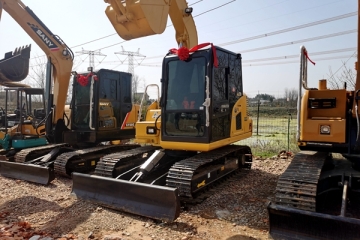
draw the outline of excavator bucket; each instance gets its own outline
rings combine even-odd
[[[169,4],[164,1],[156,1],[156,5],[153,0],[129,1],[122,1],[106,0],[106,2],[110,4],[105,11],[106,14],[119,36],[125,40],[129,40],[137,38],[161,33],[165,31],[169,10]]]
[[[270,226],[269,233],[273,239],[350,239],[359,239],[360,227],[360,219],[332,215],[302,210],[270,203],[268,206],[269,222]]]
[[[0,60],[0,84],[1,82],[2,81],[20,81],[24,80],[27,76],[29,71],[29,67],[30,55],[31,45],[28,46],[22,47],[20,47],[14,50],[16,51],[5,53],[5,58]]]
[[[111,208],[138,215],[170,222],[174,221],[180,215],[180,201],[177,188],[173,188],[128,181],[92,175],[88,175],[74,172],[72,176],[73,181],[72,194],[81,199],[89,200],[95,203]]]
[[[48,167],[27,163],[21,163],[5,161],[0,161],[0,173],[2,176],[17,179],[24,180],[45,185],[49,184],[51,181],[55,179],[54,169],[50,167]]]

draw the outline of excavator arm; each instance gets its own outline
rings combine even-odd
[[[167,21],[167,17],[169,16],[177,35],[175,36],[178,46],[182,46],[189,48],[196,46],[198,42],[196,27],[192,15],[191,17],[192,8],[189,8],[185,0],[166,0],[162,1],[144,0],[140,0],[136,1],[132,0],[105,0],[105,2],[109,4],[105,12],[120,37],[127,40],[163,33],[166,27]]]
[[[70,48],[61,40],[59,36],[53,34],[35,14],[35,13],[20,0],[0,0],[0,18],[3,9],[14,19],[45,53],[53,66],[52,72],[53,84],[53,103],[55,106],[53,120],[54,125],[59,119],[63,119],[65,103],[66,102],[67,92],[63,90],[68,88],[71,75],[71,71],[73,64],[73,54]]]

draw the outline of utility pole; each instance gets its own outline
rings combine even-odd
[[[134,76],[134,57],[138,57],[142,58],[139,60],[141,60],[139,64],[144,60],[146,56],[140,53],[139,52],[140,48],[138,48],[137,52],[125,51],[125,50],[122,45],[122,51],[120,52],[115,52],[115,54],[126,55],[128,59],[129,64],[128,65],[128,72],[132,74],[133,78]],[[123,61],[120,62],[123,63],[126,59]]]
[[[89,67],[95,68],[94,58],[95,54],[97,56],[104,56],[104,59],[107,55],[104,54],[100,52],[100,50],[93,51],[81,49],[83,50],[75,53],[86,54],[90,55],[89,56]],[[100,63],[103,61],[99,61]]]
[[[128,74],[129,72],[132,76],[132,92],[133,96],[132,97],[133,101],[136,101],[136,94],[138,90],[139,84],[139,79],[135,77],[134,70],[134,57],[139,57],[140,59],[140,63],[137,61],[139,65],[140,65],[143,60],[144,60],[146,56],[140,53],[139,52],[140,48],[138,48],[137,52],[125,51],[125,49],[121,45],[122,51],[120,52],[115,52],[115,54],[126,55],[127,57],[122,61],[119,59],[122,64],[128,57]]]

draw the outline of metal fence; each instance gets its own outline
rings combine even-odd
[[[249,114],[253,121],[253,133],[252,137],[239,142],[239,144],[249,145],[252,149],[254,154],[261,155],[274,155],[282,150],[296,152],[298,151],[296,137],[297,119],[297,109],[293,106],[279,106],[268,104],[260,104],[249,106]]]

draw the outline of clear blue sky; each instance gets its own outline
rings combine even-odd
[[[147,84],[154,83],[160,84],[161,70],[161,57],[152,57],[166,54],[170,48],[176,47],[175,34],[173,27],[168,27],[163,34],[150,36],[125,42],[117,35],[77,47],[73,47],[95,39],[116,33],[104,12],[107,5],[103,0],[90,0],[86,1],[76,0],[53,0],[49,1],[29,0],[24,0],[25,5],[34,11],[37,15],[53,33],[59,35],[75,53],[76,71],[85,71],[88,65],[88,57],[77,52],[83,50],[97,50],[103,48],[101,52],[107,55],[105,59],[100,56],[95,59],[96,68],[106,68],[127,71],[128,67],[126,60],[122,65],[119,60],[125,60],[126,56],[113,54],[120,51],[122,45],[126,51],[137,51],[140,47],[140,53],[148,57],[141,63],[145,65],[153,64],[156,66],[135,66],[135,73],[145,80]],[[198,33],[199,43],[212,42],[216,45],[266,34],[281,30],[357,11],[357,0],[351,0],[215,0],[189,0],[188,3],[194,8],[193,14]],[[322,24],[270,36],[228,45],[223,47],[233,51],[243,53],[243,72],[244,90],[250,97],[254,97],[257,93],[266,93],[279,97],[283,96],[285,88],[298,88],[299,68],[298,57],[285,59],[286,56],[298,55],[301,43],[258,51],[246,52],[246,50],[326,35],[357,29],[357,15]],[[355,50],[323,55],[312,56],[312,53],[350,48],[356,48],[357,34],[353,33],[304,43],[312,59],[316,62],[316,66],[308,65],[308,81],[310,86],[316,87],[318,80],[330,76],[329,67],[335,72],[347,61],[347,65],[352,68],[356,60]],[[0,31],[0,59],[5,53],[23,45],[32,44],[31,58],[43,55],[42,51],[12,18],[3,10]],[[283,57],[283,60],[273,61],[253,61],[251,67],[249,61],[270,58]],[[336,59],[316,61],[321,58],[334,58],[341,57]],[[32,58],[31,65],[37,65],[36,61]],[[225,5],[212,11],[208,11],[221,5]],[[168,25],[172,24],[169,18]]]

